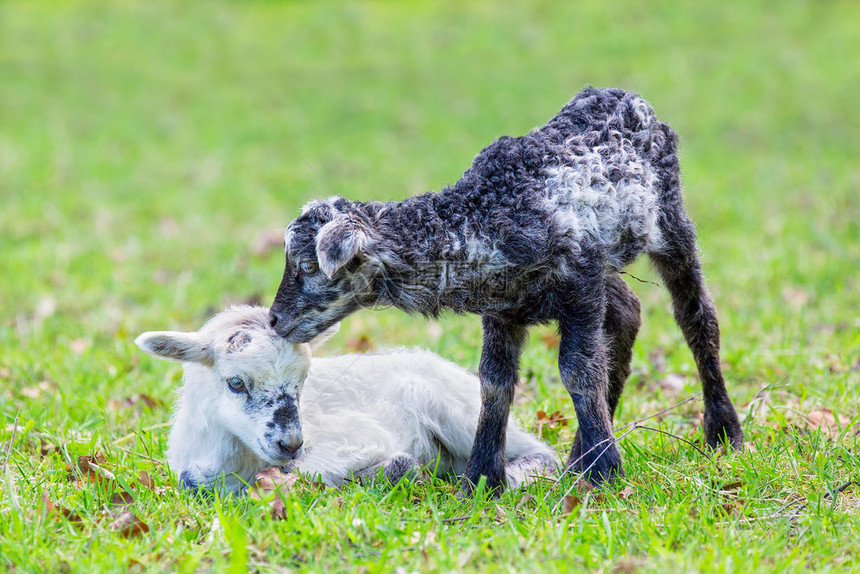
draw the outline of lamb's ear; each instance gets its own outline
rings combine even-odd
[[[214,357],[211,347],[196,333],[190,333],[167,331],[155,331],[142,334],[134,341],[140,348],[150,354],[157,357],[182,362],[197,362],[212,366]]]
[[[315,337],[308,343],[312,352],[317,350],[319,348],[340,330],[340,323],[338,322],[331,326]]]
[[[316,240],[316,250],[320,268],[330,279],[342,267],[363,251],[368,242],[367,231],[364,224],[346,216],[338,216],[331,221],[327,223],[319,230]]]

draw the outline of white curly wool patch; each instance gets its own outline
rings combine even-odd
[[[658,226],[659,207],[655,177],[650,168],[628,149],[616,146],[600,146],[585,153],[569,155],[565,165],[546,169],[546,206],[561,229],[571,240],[578,242],[587,236],[606,247],[609,265],[621,269],[627,262],[622,260],[625,251],[621,241],[628,243],[632,240],[642,245],[645,252],[658,250],[662,244],[662,235]],[[610,170],[621,170],[625,176],[614,185],[607,176]]]

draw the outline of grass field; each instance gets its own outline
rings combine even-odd
[[[0,535],[0,571],[389,571],[860,572],[860,259],[860,5],[854,2],[603,2],[168,2],[0,1]],[[502,134],[522,134],[551,116],[587,83],[639,90],[680,134],[687,206],[698,227],[708,282],[720,313],[725,372],[751,446],[744,454],[707,457],[672,436],[638,428],[621,441],[627,475],[614,489],[585,495],[567,514],[555,508],[572,477],[550,492],[545,484],[505,493],[500,500],[459,500],[454,487],[440,482],[324,491],[308,483],[288,494],[284,521],[268,517],[269,501],[198,500],[184,492],[148,489],[138,478],[143,470],[161,487],[176,483],[163,461],[173,391],[181,379],[179,367],[145,357],[132,343],[137,333],[154,329],[196,329],[214,310],[239,301],[271,302],[283,269],[281,246],[267,246],[307,200],[336,193],[358,199],[396,199],[454,182],[478,150]],[[617,426],[651,415],[698,393],[695,365],[671,316],[665,289],[628,278],[643,303],[643,324]],[[475,370],[481,348],[478,317],[445,317],[435,325],[393,311],[365,312],[347,319],[326,352],[416,344]],[[539,411],[574,414],[555,367],[557,342],[550,328],[533,329],[524,358],[515,417],[537,432]],[[701,445],[700,400],[694,399],[646,424]],[[78,457],[99,452],[115,480],[93,481],[75,471]],[[540,431],[565,457],[576,425],[544,425]],[[115,520],[130,512],[149,529],[137,534]],[[647,264],[629,270],[643,280],[658,281]]]

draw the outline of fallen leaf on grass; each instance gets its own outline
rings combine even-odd
[[[529,493],[525,493],[517,503],[515,509],[520,510],[529,503],[535,500],[535,496]]]
[[[541,339],[545,345],[549,349],[555,349],[559,347],[560,343],[560,339],[559,335],[553,332],[549,332],[542,335]]]
[[[821,430],[827,432],[834,432],[847,427],[851,422],[849,418],[842,415],[836,415],[829,409],[818,409],[810,412],[807,417],[807,428],[810,430]]]
[[[162,496],[166,493],[175,490],[169,486],[157,486],[155,482],[145,470],[141,470],[137,482],[138,484],[148,489],[158,496]]]
[[[121,399],[110,399],[108,402],[108,408],[114,411],[117,411],[123,408],[134,408],[138,409],[142,406],[152,409],[163,406],[164,402],[159,399],[153,398],[145,394],[137,394],[132,396]]]
[[[69,509],[55,503],[51,500],[47,492],[42,492],[42,504],[45,511],[45,516],[49,516],[52,512],[56,512],[66,518],[70,522],[77,524],[82,522],[81,516]]]
[[[543,428],[552,429],[568,426],[568,419],[559,411],[555,411],[549,415],[543,410],[539,410],[536,414],[537,422],[537,433],[539,440],[543,435]]]
[[[565,495],[562,500],[562,515],[567,515],[582,504],[582,500],[578,496],[574,495]]]
[[[40,456],[43,458],[54,452],[58,452],[59,448],[55,445],[48,442],[42,437],[40,437],[40,450],[39,448]]]
[[[743,508],[745,504],[745,500],[737,499],[736,500],[732,500],[723,504],[722,509],[725,513],[728,516],[732,515],[736,510],[741,511],[741,514],[743,514]]]
[[[97,452],[92,455],[80,456],[77,461],[78,470],[91,482],[97,482],[103,480],[115,480],[116,478],[112,472],[102,467],[106,460],[104,456],[101,452]],[[70,475],[71,480],[75,478],[75,475]]]
[[[273,518],[282,519],[286,517],[285,503],[283,497],[296,483],[299,479],[298,475],[291,473],[284,473],[277,467],[273,467],[262,471],[257,474],[254,485],[251,488],[249,494],[250,498],[256,500],[262,500],[274,492],[276,493],[270,509],[270,513]]]
[[[117,531],[126,538],[134,537],[149,532],[149,528],[147,524],[138,518],[132,512],[122,512],[109,524],[109,529]]]
[[[125,506],[129,505],[135,501],[133,495],[125,491],[118,491],[113,493],[110,503],[112,506],[119,507]]]
[[[539,426],[545,426],[548,428],[564,427],[568,425],[568,420],[561,411],[555,411],[549,415],[543,410],[538,410],[536,415]]]
[[[361,353],[369,352],[373,350],[373,345],[369,338],[365,335],[361,335],[356,338],[350,338],[346,343],[345,347],[347,351]]]
[[[495,522],[500,523],[498,524],[504,523],[507,519],[507,512],[501,505],[497,504],[495,506]]]
[[[137,482],[139,484],[153,491],[156,487],[154,482],[149,474],[145,470],[141,470]]]
[[[618,493],[618,498],[622,500],[628,499],[629,498],[633,495],[634,491],[632,487],[630,486],[626,486],[623,490]]]
[[[746,484],[742,481],[735,481],[722,486],[719,490],[723,493],[734,491],[739,489]]]

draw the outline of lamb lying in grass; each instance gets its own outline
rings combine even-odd
[[[393,483],[425,466],[436,470],[438,475],[462,475],[471,450],[481,405],[478,378],[428,351],[399,350],[381,354],[359,354],[328,358],[311,358],[311,352],[335,333],[337,324],[307,344],[293,344],[278,336],[270,326],[267,308],[238,306],[217,314],[198,333],[147,332],[135,340],[139,347],[154,356],[184,362],[184,378],[170,436],[167,458],[183,487],[239,492],[262,470],[276,465],[318,476],[325,484],[337,486],[351,479],[376,476],[378,472]],[[531,477],[553,473],[559,463],[555,451],[511,422],[508,426],[505,454],[508,484],[515,487]]]

